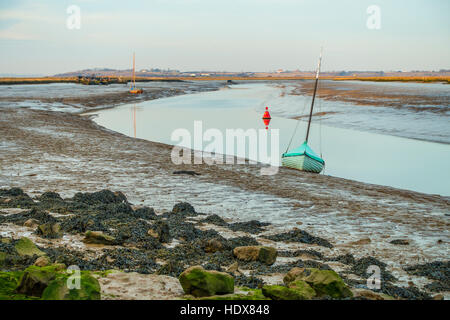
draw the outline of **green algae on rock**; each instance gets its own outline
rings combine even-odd
[[[92,276],[87,272],[81,272],[80,277],[80,288],[69,288],[68,282],[70,275],[64,274],[60,274],[55,280],[51,281],[45,289],[42,294],[42,300],[101,300],[101,290],[100,285],[97,279]]]
[[[41,256],[45,255],[45,253],[37,248],[35,244],[29,239],[25,237],[23,237],[15,244],[15,248],[17,252],[20,256],[32,256],[34,255]]]
[[[262,289],[263,295],[273,300],[304,300],[313,298],[308,293],[304,293],[300,290],[298,290],[279,285],[265,285]]]
[[[314,268],[293,268],[283,279],[285,283],[289,286],[299,280],[304,281],[316,291],[318,297],[328,296],[332,298],[339,299],[346,298],[354,295],[344,282],[336,272],[332,270],[321,270]]]
[[[26,295],[17,293],[16,289],[21,278],[24,272],[20,271],[16,271],[4,272],[0,271],[0,300],[35,300],[39,298],[35,297],[27,297]]]
[[[182,287],[186,294],[190,294],[196,297],[201,297],[232,293],[234,292],[234,281],[233,277],[226,273],[206,270],[200,266],[194,266],[187,269],[180,275],[179,280]]]
[[[241,288],[242,291],[245,291],[245,293],[237,293],[221,295],[216,295],[214,296],[197,298],[197,300],[269,300],[271,299],[267,297],[262,294],[262,290],[261,289],[257,289]]]
[[[83,242],[90,244],[100,244],[111,245],[115,243],[115,238],[107,235],[100,231],[87,231],[85,234],[85,239],[84,237]]]
[[[59,270],[57,266],[45,266],[47,267],[30,266],[24,270],[24,272],[16,289],[17,293],[23,294],[28,296],[41,297],[42,293],[52,280],[56,278],[58,271]]]

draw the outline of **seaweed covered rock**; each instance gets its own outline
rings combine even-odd
[[[159,242],[164,243],[170,242],[170,238],[169,225],[164,221],[158,221],[148,230],[148,234],[153,237],[157,239]]]
[[[25,271],[15,292],[29,296],[40,297],[45,289],[53,279],[55,279],[59,270],[58,266],[49,266],[45,267],[29,266]]]
[[[239,247],[234,248],[233,253],[239,260],[246,261],[259,261],[268,265],[272,264],[276,261],[277,253],[276,249],[270,247],[262,246],[245,246]]]
[[[128,203],[126,196],[121,192],[113,192],[109,190],[100,190],[102,191],[91,193],[76,193],[72,199],[72,201],[76,202],[80,202],[89,205],[109,204],[113,204]]]
[[[39,225],[36,231],[37,234],[45,238],[58,238],[62,236],[61,224],[57,223],[49,223],[51,222]]]
[[[45,255],[45,253],[37,248],[37,246],[29,239],[25,237],[22,237],[22,238],[18,240],[14,247],[17,252],[20,256],[32,256],[34,255],[41,256]]]
[[[225,246],[221,238],[214,238],[212,239],[206,240],[204,244],[204,251],[208,253],[214,253],[219,251],[223,251],[225,248]]]
[[[340,299],[354,296],[353,294],[344,282],[336,272],[332,270],[321,270],[314,268],[294,268],[287,273],[283,280],[288,286],[295,284],[298,280],[306,282],[310,286],[316,291],[318,297],[328,296],[332,298]]]
[[[180,284],[186,294],[190,294],[196,297],[211,296],[219,294],[226,294],[234,292],[234,281],[233,277],[226,273],[215,271],[208,271],[200,266],[194,266],[185,270],[179,277]]]
[[[57,278],[50,282],[43,292],[42,297],[43,300],[101,300],[101,289],[98,280],[87,273],[82,272],[79,277],[79,287],[77,287],[76,280],[71,282],[70,276],[65,274],[60,274]]]
[[[250,220],[252,221],[242,222],[232,223],[227,226],[233,231],[242,231],[247,232],[253,234],[258,234],[265,230],[262,228],[271,224],[270,223],[260,222],[256,220]]]
[[[176,204],[175,204],[172,210],[172,213],[176,214],[180,213],[195,214],[196,212],[193,206],[190,204],[186,202],[181,202]]]
[[[18,188],[12,188],[10,189],[0,189],[0,196],[5,197],[15,197],[25,195],[25,194],[22,189]]]
[[[85,237],[83,240],[84,243],[93,244],[98,244],[111,245],[115,244],[115,238],[107,235],[100,231],[88,231],[85,233]]]
[[[49,191],[50,192],[45,192],[38,197],[38,200],[42,202],[47,201],[51,202],[54,201],[58,201],[56,202],[63,201],[63,200],[59,194],[58,193]]]
[[[25,193],[24,193],[22,189],[18,188],[13,188],[9,189],[0,189],[0,198],[4,198],[0,200],[0,206],[8,207],[25,208],[31,208],[35,206],[34,201]]]
[[[333,246],[330,242],[325,239],[318,237],[313,236],[307,232],[296,228],[288,232],[273,235],[265,236],[263,237],[270,240],[275,241],[295,242],[311,244],[317,244],[317,245],[329,248],[333,248]]]
[[[315,291],[306,283],[302,281],[297,281],[295,286],[291,287],[287,287],[278,285],[269,285],[263,286],[262,291],[263,295],[274,300],[305,300],[312,299],[315,295]]]

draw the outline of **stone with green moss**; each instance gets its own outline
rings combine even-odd
[[[15,245],[15,249],[20,256],[32,256],[34,255],[41,256],[45,255],[45,253],[37,248],[37,246],[29,239],[25,237],[24,237],[20,239],[19,239],[17,243]]]
[[[0,272],[0,300],[30,300],[39,299],[36,297],[27,297],[26,295],[17,293],[16,288],[24,272],[20,271]]]
[[[79,288],[77,288],[77,281],[73,278],[69,278],[75,275],[59,274],[57,278],[50,282],[42,294],[42,300],[101,300],[101,289],[98,280],[92,276],[87,272],[81,272],[79,280]]]
[[[195,297],[199,297],[228,294],[234,292],[234,278],[228,274],[222,272],[205,270],[200,266],[194,266],[185,270],[179,277],[180,283],[185,293],[193,295]]]
[[[335,271],[331,270],[321,270],[314,268],[308,268],[302,269],[296,268],[299,270],[291,270],[288,274],[284,279],[285,283],[287,282],[289,285],[295,281],[301,280],[304,281],[309,285],[315,290],[318,297],[328,296],[332,298],[340,299],[350,297],[354,295],[341,278]],[[289,273],[291,275],[288,277]]]
[[[96,244],[113,245],[116,241],[114,237],[107,235],[100,231],[87,231],[85,234],[85,239],[84,237],[83,242],[90,244]]]
[[[42,267],[34,266],[34,265],[25,269],[23,274],[16,289],[17,293],[26,295],[28,296],[41,297],[42,294],[51,281],[55,279],[60,271],[58,266],[53,265]]]
[[[263,286],[262,291],[263,295],[273,300],[302,300],[311,299],[311,297],[300,290],[298,290],[279,285],[267,285]]]
[[[62,236],[61,225],[58,223],[46,223],[38,226],[38,234],[48,238],[58,238]]]
[[[208,297],[205,297],[195,298],[193,299],[200,300],[270,300],[270,299],[262,294],[262,290],[260,289],[253,289],[247,288],[241,287],[243,288],[237,288],[237,290],[242,291],[244,292],[222,295],[216,295]],[[189,298],[186,299],[190,300]]]
[[[302,294],[302,296],[306,299],[311,299],[316,296],[316,291],[306,282],[301,280],[297,280],[292,282],[291,282],[288,287],[291,289],[293,289]]]

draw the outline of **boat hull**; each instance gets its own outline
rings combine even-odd
[[[143,92],[143,90],[141,89],[130,89],[130,90],[129,92],[133,94],[142,94]]]
[[[282,166],[303,171],[318,173],[319,173],[323,170],[324,164],[324,163],[318,161],[312,158],[305,154],[301,155],[297,155],[293,156],[282,157]]]

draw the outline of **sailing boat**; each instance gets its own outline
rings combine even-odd
[[[316,74],[314,90],[311,106],[305,141],[297,148],[286,152],[282,154],[282,166],[304,171],[312,172],[316,173],[320,173],[325,165],[324,160],[320,157],[308,146],[308,142],[315,98],[317,90],[320,70],[322,55],[322,51],[320,55]]]
[[[133,78],[133,82],[132,87],[131,87],[129,92],[135,94],[139,94],[143,93],[143,89],[137,88],[136,89],[135,74],[135,53],[133,53],[133,72],[132,76]]]

